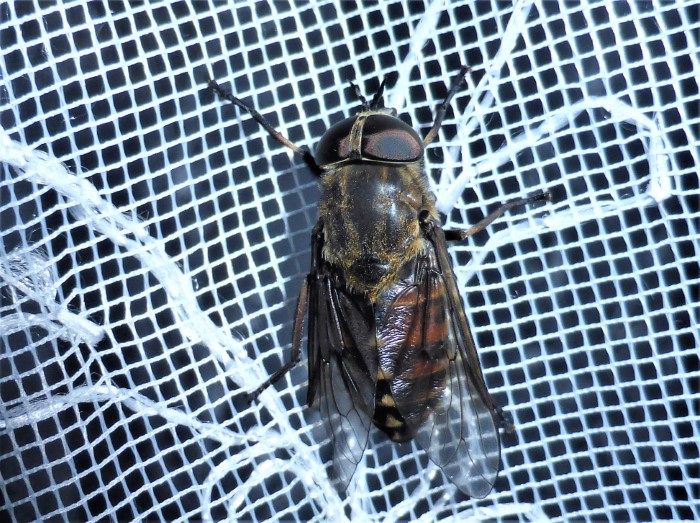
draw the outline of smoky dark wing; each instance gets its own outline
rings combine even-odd
[[[309,352],[310,374],[309,403],[318,403],[322,418],[333,444],[333,464],[329,474],[338,490],[346,489],[364,452],[368,438],[374,406],[374,394],[377,372],[376,355],[371,357],[372,334],[368,304],[337,289],[332,283],[332,275],[321,273],[318,278],[310,278],[309,325]]]
[[[403,332],[395,332],[393,338],[396,364],[391,386],[396,406],[415,436],[416,442],[426,450],[431,460],[463,491],[472,497],[483,498],[493,489],[500,466],[500,441],[493,413],[493,403],[485,387],[450,265],[445,255],[441,256],[435,247],[418,260],[413,283],[396,296],[387,309],[387,324],[403,325]],[[440,265],[440,258],[445,259],[446,265]]]

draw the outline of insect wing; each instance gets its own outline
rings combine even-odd
[[[440,407],[433,409],[434,423],[425,423],[417,437],[422,446],[428,445],[431,449],[437,444],[436,449],[428,451],[430,457],[461,490],[476,498],[483,498],[493,489],[500,467],[500,441],[496,421],[497,408],[486,387],[478,358],[465,315],[463,305],[448,256],[443,231],[436,223],[429,236],[434,249],[439,275],[438,281],[443,288],[449,307],[450,340],[454,343],[449,345],[450,363],[448,379]],[[443,443],[448,439],[452,439],[453,453]]]
[[[500,466],[500,443],[496,424],[490,407],[475,384],[476,377],[458,347],[451,347],[446,379],[446,384],[436,403],[431,409],[429,417],[417,431],[415,439],[427,452],[431,460],[443,470],[447,477],[463,491],[472,497],[483,498],[491,491],[495,483]],[[454,333],[452,321],[450,338],[455,341],[458,335]]]
[[[310,282],[309,322],[309,356],[311,377],[309,403],[318,401],[322,418],[333,443],[333,466],[330,473],[333,482],[340,491],[346,489],[364,452],[368,438],[374,406],[374,393],[377,373],[376,348],[372,357],[371,316],[367,316],[368,312],[366,303],[337,289],[332,282],[332,275],[324,274]]]
[[[454,282],[451,266],[441,267],[438,252],[430,252],[419,257],[413,283],[397,294],[387,306],[385,325],[387,330],[395,330],[384,333],[390,340],[400,340],[380,352],[380,366],[384,369],[385,351],[394,364],[391,388],[397,408],[415,436],[417,443],[426,450],[430,459],[443,470],[449,479],[468,495],[478,498],[485,497],[493,488],[500,466],[500,442],[492,410],[492,403],[481,377],[480,368],[469,332],[462,329],[464,312],[456,288],[450,289]]]

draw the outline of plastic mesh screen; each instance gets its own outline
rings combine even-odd
[[[1,4],[0,181],[0,335],[0,470],[3,513],[15,520],[85,519],[400,520],[470,519],[654,521],[700,520],[698,268],[699,6],[694,2],[403,2],[365,3],[336,1],[203,3],[14,2]],[[333,490],[323,466],[331,457],[318,411],[304,407],[308,377],[304,362],[251,406],[244,396],[289,358],[294,304],[309,264],[310,232],[317,217],[318,185],[301,160],[270,138],[253,120],[206,89],[209,75],[256,108],[295,143],[312,148],[326,128],[358,109],[349,81],[354,79],[369,97],[386,75],[388,102],[424,136],[454,74],[464,62],[472,67],[467,88],[454,97],[439,135],[427,152],[426,165],[448,227],[473,224],[504,201],[549,189],[553,202],[520,209],[450,251],[490,391],[515,420],[516,433],[503,436],[503,470],[494,491],[484,500],[472,500],[457,490],[414,444],[395,445],[375,430],[346,497]]]

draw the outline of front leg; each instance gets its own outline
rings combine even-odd
[[[274,128],[264,116],[259,113],[256,109],[239,99],[230,92],[224,89],[213,79],[209,79],[208,84],[210,89],[221,98],[248,112],[259,125],[264,128],[273,139],[301,156],[312,172],[317,176],[322,175],[322,170],[316,162],[314,157],[308,149],[296,145]]]

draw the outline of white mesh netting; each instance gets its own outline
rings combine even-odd
[[[699,4],[692,2],[414,1],[318,2],[161,3],[21,2],[1,3],[0,180],[1,243],[0,462],[2,511],[14,520],[67,519],[398,520],[465,519],[647,521],[700,519],[698,234]],[[374,430],[347,497],[335,493],[327,478],[328,442],[317,411],[304,408],[307,374],[304,363],[250,406],[244,396],[289,358],[294,303],[309,265],[310,231],[316,219],[317,186],[307,167],[232,105],[223,103],[205,86],[209,75],[257,108],[297,144],[312,147],[327,127],[356,110],[357,100],[347,81],[355,79],[369,96],[388,75],[388,100],[423,136],[461,63],[472,66],[467,88],[455,97],[438,137],[427,153],[427,168],[449,226],[473,224],[501,202],[542,190],[552,191],[552,203],[520,209],[451,251],[489,389],[514,419],[518,431],[503,437],[503,471],[493,492],[484,501],[467,499],[413,444],[396,445]]]

